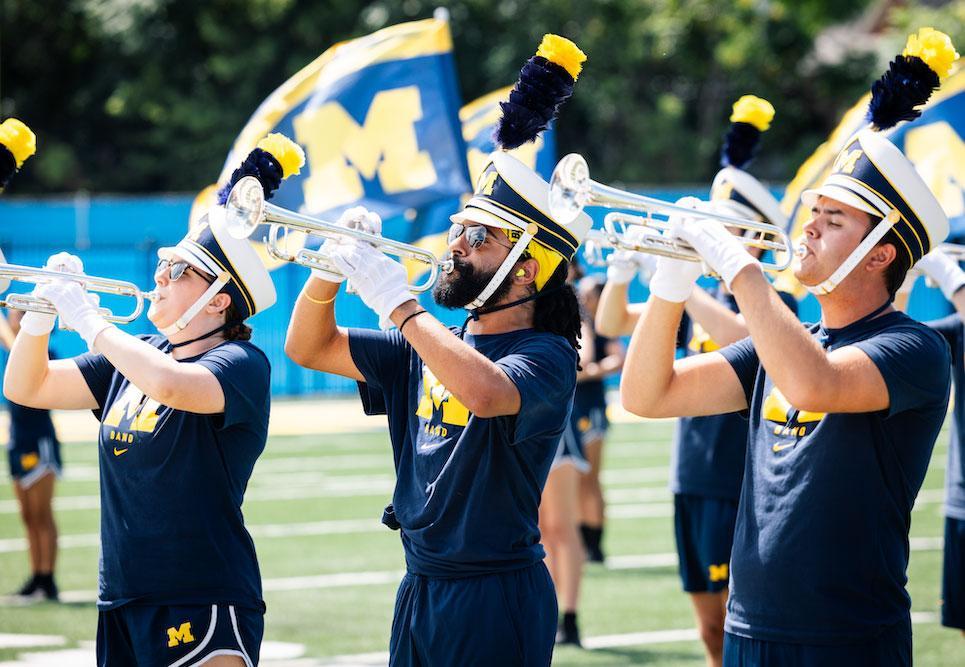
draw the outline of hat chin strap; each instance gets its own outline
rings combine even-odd
[[[159,330],[161,333],[168,337],[184,329],[198,313],[230,280],[230,274],[226,272],[222,272],[203,294],[172,324]]]
[[[519,238],[487,285],[471,303],[463,307],[467,309],[477,309],[485,304],[505,278],[508,273],[518,260],[538,231],[538,227],[535,223],[531,223]]]
[[[804,285],[808,292],[819,296],[829,294],[841,283],[869,252],[897,222],[899,218],[899,214],[897,210],[892,209],[875,227],[829,277],[818,285],[812,286]]]

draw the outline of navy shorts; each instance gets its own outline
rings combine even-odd
[[[942,591],[941,622],[943,626],[965,630],[965,520],[946,517],[945,528]]]
[[[264,616],[261,611],[224,604],[172,606],[131,605],[99,612],[96,645],[97,663],[98,667],[113,667],[117,665],[137,665],[141,667],[187,667],[201,663],[215,656],[232,655],[240,657],[248,667],[257,666],[264,629]]]
[[[708,592],[718,592],[727,589],[729,578],[729,564],[737,513],[737,501],[684,494],[674,494],[674,519],[680,575],[684,591],[689,593]]]
[[[60,444],[55,437],[46,436],[37,438],[18,438],[8,443],[8,459],[11,477],[22,489],[27,489],[47,474],[52,473],[60,477],[61,471],[61,463]]]
[[[590,471],[591,467],[584,453],[583,441],[577,429],[575,420],[571,418],[566,429],[565,428],[551,466],[551,470],[561,465],[567,464],[576,467],[578,471],[585,473]]]
[[[597,397],[591,396],[587,398],[581,398],[581,393],[577,390],[573,408],[574,413],[573,417],[575,421],[584,446],[590,443],[604,438],[609,427],[609,422],[607,417],[605,401],[601,402]]]
[[[390,642],[390,667],[417,667],[458,666],[542,667],[551,664],[558,619],[556,593],[545,565],[541,561],[531,566],[503,573],[456,579],[431,578],[407,573],[403,579],[397,593]]]
[[[886,630],[876,638],[853,644],[813,645],[769,641],[752,639],[725,632],[723,658],[723,667],[909,667],[912,663],[912,634],[909,620]]]

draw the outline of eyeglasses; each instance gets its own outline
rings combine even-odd
[[[155,273],[158,274],[169,270],[169,280],[174,282],[180,279],[184,274],[186,270],[190,269],[207,281],[206,278],[186,261],[171,261],[167,259],[159,259]]]
[[[495,240],[495,233],[491,232],[489,228],[483,225],[464,225],[460,223],[453,223],[449,229],[448,236],[448,244],[452,243],[461,236],[465,234],[467,244],[473,249],[477,249],[483,245],[488,236],[498,245],[507,248],[513,247]]]

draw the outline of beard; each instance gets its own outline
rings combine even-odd
[[[447,274],[442,272],[433,289],[432,295],[435,302],[439,305],[449,309],[458,309],[466,306],[476,299],[489,283],[500,267],[497,267],[490,271],[480,270],[458,257],[453,257],[453,271]],[[488,299],[486,303],[495,304],[502,300],[510,290],[512,274],[508,273],[502,282]]]

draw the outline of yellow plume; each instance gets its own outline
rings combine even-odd
[[[9,118],[0,125],[0,143],[4,146],[13,154],[17,169],[21,167],[24,161],[36,152],[36,138],[33,132],[20,120],[13,118]]]
[[[271,133],[258,142],[257,147],[271,154],[279,163],[282,167],[284,178],[300,173],[300,168],[305,164],[305,155],[303,149],[289,138],[279,133]]]
[[[570,40],[560,36],[551,34],[545,34],[535,54],[562,67],[576,80],[582,69],[582,64],[588,57]]]
[[[921,27],[917,34],[909,35],[905,48],[902,52],[903,57],[915,56],[919,58],[942,79],[947,77],[954,63],[959,57],[949,36],[930,27]]]
[[[744,95],[734,103],[730,121],[747,123],[752,125],[762,132],[768,129],[775,114],[774,108],[768,100],[751,95]]]

